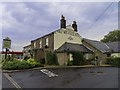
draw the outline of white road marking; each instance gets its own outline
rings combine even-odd
[[[21,88],[10,76],[6,73],[4,73],[4,74],[9,81],[17,88],[19,88],[17,89]]]
[[[41,69],[43,70],[39,70],[50,77],[58,76],[59,75],[55,74],[52,72],[46,69]]]

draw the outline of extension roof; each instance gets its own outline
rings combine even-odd
[[[92,53],[92,51],[90,50],[82,44],[78,44],[74,43],[65,42],[62,46],[57,49],[56,52],[69,52],[78,51],[86,53]]]

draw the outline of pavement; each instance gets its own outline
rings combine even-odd
[[[50,77],[46,74],[40,71],[40,70],[44,69],[42,68],[31,70],[11,72],[8,73],[6,72],[3,73],[3,80],[2,87],[5,88],[114,88],[118,88],[118,76],[120,76],[119,72],[118,74],[118,69],[120,72],[120,68],[112,67],[92,67],[84,68],[78,67],[76,68],[73,67],[69,68],[45,68],[48,70],[57,75],[59,76],[54,77]]]
[[[54,66],[50,65],[47,65],[43,67],[38,67],[29,69],[21,70],[4,70],[1,72],[7,73],[16,72],[27,71],[36,70],[50,68],[59,68],[57,69],[62,68],[89,68],[94,67],[92,68],[97,67],[115,67],[110,65],[104,64],[103,64],[99,66],[92,65],[88,65],[76,66],[56,66],[52,65]]]

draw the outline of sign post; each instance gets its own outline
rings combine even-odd
[[[11,46],[11,41],[9,37],[5,37],[7,38],[3,39],[3,49],[7,50],[5,52],[5,60],[7,57],[7,53],[9,50]]]

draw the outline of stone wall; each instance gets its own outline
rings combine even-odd
[[[45,58],[45,57],[44,53],[46,48],[45,47],[46,44],[45,39],[48,38],[48,46],[47,51],[53,51],[54,45],[54,36],[51,32],[51,34],[45,36],[37,39],[33,41],[31,41],[31,48],[33,52],[33,56],[35,60],[39,60]],[[42,46],[40,49],[40,41],[42,41]],[[36,47],[35,48],[34,43],[36,43]]]
[[[68,61],[69,57],[70,56],[66,53],[56,53],[58,58],[59,65],[66,65]]]
[[[106,61],[107,55],[108,54],[105,54],[100,51],[99,50],[88,43],[84,41],[82,43],[91,50],[94,51],[94,56],[97,56],[98,58],[99,63],[101,61],[103,65]]]

